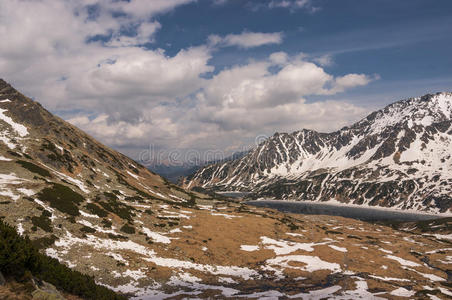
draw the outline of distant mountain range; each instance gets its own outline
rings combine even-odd
[[[221,160],[203,162],[191,163],[172,163],[167,161],[163,162],[141,162],[141,164],[147,167],[151,171],[163,177],[174,184],[178,184],[182,183],[185,178],[190,175],[194,173],[201,168],[207,165],[225,162],[243,157],[248,151],[244,151],[242,152],[237,152]]]
[[[160,175],[165,178],[169,181],[176,184],[180,182],[181,178],[185,177],[196,172],[200,168],[203,166],[199,165],[185,164],[177,165],[167,164],[161,163],[163,164],[151,164],[145,165],[149,170],[155,173]]]
[[[277,133],[272,136],[241,158],[222,163],[211,164],[202,168],[185,180],[185,187],[192,188],[196,186],[215,191],[244,191],[253,193],[249,196],[254,199],[308,200],[313,201],[336,201],[361,205],[389,207],[434,212],[452,212],[452,93],[438,93],[399,101],[372,113],[365,118],[349,127],[330,133],[321,133],[306,129],[290,133]]]

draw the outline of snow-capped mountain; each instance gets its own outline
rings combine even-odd
[[[346,203],[420,210],[435,212],[451,212],[452,206],[452,93],[438,93],[399,101],[371,114],[353,125],[332,133],[321,133],[311,130],[303,130],[290,133],[277,133],[263,142],[241,159],[219,164],[210,165],[199,170],[186,181],[186,185],[190,188],[197,186],[218,191],[243,191],[252,192],[251,198],[265,198],[322,201],[334,200]]]

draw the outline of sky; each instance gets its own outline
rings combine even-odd
[[[138,160],[182,161],[209,159],[212,154],[226,156],[253,146],[264,138],[278,132],[291,132],[305,128],[328,132],[350,125],[373,111],[398,100],[440,91],[452,91],[452,0],[145,0],[0,0],[0,77],[57,115],[84,130],[102,142]]]

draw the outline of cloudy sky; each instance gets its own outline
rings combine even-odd
[[[190,152],[212,150],[225,150],[227,154],[254,144],[256,137],[308,128],[323,131],[336,130],[365,116],[368,112],[400,99],[437,91],[452,90],[452,1],[447,0],[137,0],[0,0],[0,76],[59,116],[81,128],[108,145],[136,159],[146,150]]]

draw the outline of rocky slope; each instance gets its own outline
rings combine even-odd
[[[420,210],[435,212],[452,212],[452,93],[439,93],[431,95],[399,101],[371,114],[355,124],[332,133],[321,133],[310,130],[297,131],[290,134],[278,133],[266,140],[242,158],[229,162],[211,165],[199,170],[185,182],[187,187],[199,186],[217,191],[241,191],[252,192],[252,198],[265,198],[322,201],[334,200],[346,203]]]
[[[10,280],[3,285],[0,285],[0,293],[1,299],[16,300],[34,300],[38,299],[67,300],[81,300],[82,298],[72,295],[61,292],[52,286],[48,284],[47,285],[45,290],[35,286],[30,282],[21,282]]]
[[[436,232],[422,232],[413,227],[392,228],[338,217],[287,215],[269,209],[253,208],[236,202],[216,200],[201,194],[184,190],[167,182],[130,159],[104,146],[81,131],[46,111],[37,103],[22,95],[5,82],[0,80],[0,216],[8,223],[16,227],[18,232],[29,237],[45,253],[76,270],[94,277],[98,283],[108,286],[135,299],[228,298],[282,298],[305,299],[332,298],[336,299],[418,297],[436,296],[444,298],[450,296],[451,232],[449,223],[429,224]]]

